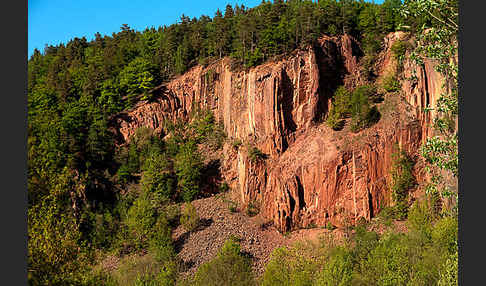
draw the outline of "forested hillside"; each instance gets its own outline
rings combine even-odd
[[[244,70],[288,55],[294,50],[314,45],[321,35],[350,35],[357,40],[363,53],[360,62],[369,80],[374,80],[372,66],[383,46],[383,38],[391,32],[403,30],[424,42],[413,47],[418,55],[429,52],[426,44],[441,41],[431,58],[442,60],[444,72],[457,71],[457,66],[447,66],[445,56],[456,55],[453,49],[441,59],[442,51],[457,33],[457,0],[432,1],[435,5],[414,1],[386,0],[381,4],[352,0],[288,1],[264,1],[255,8],[227,5],[224,12],[217,10],[213,17],[205,16],[191,19],[183,15],[176,24],[136,32],[126,25],[111,36],[96,35],[93,41],[77,38],[57,46],[48,46],[41,52],[36,49],[28,62],[28,276],[30,285],[174,285],[182,268],[171,238],[171,231],[180,224],[191,231],[199,219],[190,202],[211,193],[228,191],[225,182],[208,181],[214,169],[208,156],[221,151],[226,139],[222,126],[209,111],[194,109],[191,124],[165,122],[170,135],[163,138],[149,129],[139,129],[128,145],[116,146],[114,136],[108,128],[110,117],[129,109],[141,100],[153,101],[151,90],[198,65],[206,66],[219,59],[229,56],[233,71]],[[306,256],[298,257],[288,249],[278,249],[260,282],[264,285],[355,285],[416,285],[451,285],[457,272],[457,225],[456,214],[431,214],[433,207],[426,203],[413,205],[410,235],[387,234],[382,238],[361,228],[357,229],[357,238],[344,247],[319,249],[321,255],[332,262],[315,261]],[[193,280],[182,282],[197,285],[255,285],[248,257],[241,253],[237,239],[229,239],[215,259],[201,267]],[[131,280],[108,274],[95,267],[106,253],[122,257],[135,253],[150,253],[154,270]],[[457,174],[457,137],[451,136],[429,142],[423,153],[430,164]],[[457,72],[448,83],[450,92],[442,101],[441,112],[457,115]],[[451,116],[436,124],[445,133],[451,129]],[[398,172],[402,175],[406,160],[397,155]],[[437,32],[435,38],[420,36],[428,27]],[[331,114],[328,123],[333,126],[342,115]],[[351,92],[340,89],[336,101],[343,96],[351,97]],[[440,190],[439,177],[434,175],[436,183],[429,189]],[[237,279],[229,273],[229,264],[240,275]],[[253,155],[257,158],[266,156],[256,149]],[[228,283],[225,274],[240,282]],[[397,183],[408,184],[398,174]],[[406,54],[397,47],[397,57]],[[364,88],[353,93],[367,93]]]

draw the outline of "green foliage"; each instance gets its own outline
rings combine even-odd
[[[128,228],[139,242],[145,242],[149,237],[152,232],[152,228],[156,221],[156,211],[149,198],[145,193],[138,197],[128,211],[127,221],[126,221]]]
[[[233,148],[237,150],[243,143],[242,142],[240,139],[235,139],[234,141],[233,139],[232,146]]]
[[[351,92],[350,92],[343,86],[339,86],[341,87],[338,87],[334,95],[334,99],[332,103],[332,112],[336,114],[338,119],[344,118],[350,115],[351,113]]]
[[[163,276],[158,273],[167,271],[164,263],[157,262],[151,254],[141,255],[133,255],[125,257],[119,262],[118,268],[110,273],[111,279],[115,281],[114,285],[126,286],[137,285],[161,285],[157,283],[157,276]],[[172,284],[164,284],[167,285],[174,285]]]
[[[223,126],[215,121],[214,115],[211,111],[205,110],[207,111],[199,111],[194,115],[193,120],[189,128],[193,130],[195,134],[194,136],[195,140],[199,143],[203,143],[203,142],[214,150],[221,149],[223,144],[226,137]]]
[[[362,129],[369,127],[374,124],[378,122],[381,116],[379,112],[375,106],[371,107],[369,102],[380,98],[374,94],[376,94],[376,88],[373,86],[368,86],[364,85],[357,88],[353,91],[351,99],[351,112],[352,116],[351,129],[353,132],[357,132]]]
[[[187,231],[191,231],[195,230],[199,223],[199,217],[197,213],[196,208],[189,202],[190,203],[186,203],[180,219],[180,222],[184,227]]]
[[[326,121],[329,126],[335,130],[343,129],[344,123],[343,119],[351,115],[352,116],[351,129],[353,132],[357,132],[362,129],[369,127],[379,121],[381,115],[375,106],[371,107],[369,102],[378,102],[381,98],[377,93],[376,87],[373,85],[363,85],[358,87],[352,92],[348,91],[344,86],[339,86],[335,93],[330,112]]]
[[[151,152],[146,158],[142,167],[142,177],[141,182],[145,191],[152,193],[157,197],[159,201],[167,201],[174,198],[176,190],[176,179],[173,173],[171,163],[164,153]]]
[[[250,201],[246,209],[246,214],[251,217],[252,217],[258,214],[260,210],[259,207],[258,203],[255,201]]]
[[[291,248],[281,247],[275,249],[272,253],[270,260],[266,265],[262,280],[262,286],[279,285],[313,285],[313,282],[316,278],[319,272],[320,264],[305,256],[308,252],[299,248]]]
[[[316,279],[316,285],[337,286],[341,286],[350,285],[352,280],[353,268],[353,256],[351,251],[345,248],[338,247],[332,252],[330,259],[326,263],[322,271],[318,275]]]
[[[385,75],[382,80],[382,88],[387,92],[396,92],[400,90],[401,88],[400,82],[397,79],[395,74],[391,73],[386,75]]]
[[[401,40],[397,40],[399,41],[394,42],[392,46],[391,45],[391,50],[394,58],[398,61],[398,67],[399,71],[402,70],[403,66],[403,60],[404,62],[406,52],[411,48],[409,42],[407,41]]]
[[[223,128],[209,114],[202,112],[193,125],[174,128],[171,138],[163,142],[149,130],[140,129],[127,146],[115,150],[114,138],[107,128],[113,115],[134,105],[139,100],[153,100],[150,90],[178,74],[186,71],[198,62],[209,63],[215,59],[230,55],[235,66],[251,67],[314,42],[323,33],[333,35],[348,33],[362,43],[371,75],[374,57],[380,49],[383,35],[396,29],[402,20],[396,8],[402,7],[399,0],[386,1],[381,5],[360,1],[267,1],[251,9],[241,6],[227,7],[224,17],[220,11],[212,18],[204,15],[193,19],[183,15],[177,24],[137,32],[125,25],[110,37],[97,34],[92,41],[77,37],[65,44],[46,47],[42,53],[36,50],[28,62],[28,219],[29,227],[28,278],[30,284],[109,285],[127,285],[140,284],[174,285],[177,271],[170,235],[173,217],[167,204],[182,199],[190,201],[200,193],[203,165],[196,144],[207,144],[213,149],[220,149],[224,138]],[[456,42],[450,40],[454,34],[456,2],[433,0],[416,7],[415,1],[405,1],[405,7],[411,11],[406,22],[414,29],[432,27],[431,34],[419,38],[418,51],[427,51],[430,57],[440,59],[439,69],[451,79],[450,92],[440,100],[437,109],[440,114],[452,113],[436,121],[439,129],[450,131],[457,108],[457,66],[447,61],[456,51]],[[123,266],[110,277],[86,271],[88,262],[95,250],[110,251],[130,257],[141,247],[150,253],[136,262]],[[457,137],[433,138],[423,149],[428,162],[457,174]],[[338,130],[346,115],[359,114],[353,126],[362,127],[360,121],[373,122],[377,120],[376,112],[366,112],[366,106],[352,109],[352,96],[350,92],[341,111],[329,115],[329,124]],[[290,280],[302,285],[310,281],[306,274],[312,272],[314,276],[324,268],[310,266],[305,262],[291,269],[308,269],[303,272],[292,273]],[[442,223],[432,230],[431,238],[444,248],[448,245],[452,231]],[[434,264],[434,248],[429,246],[414,271],[424,273],[413,277],[431,277],[424,269]],[[448,281],[454,276],[453,260],[440,271],[441,279]],[[343,259],[336,258],[330,273],[347,273]],[[221,259],[213,266],[222,271],[239,271],[227,266],[234,264]],[[251,157],[262,160],[266,156],[255,149]],[[240,254],[231,256],[237,261],[247,259]],[[441,28],[440,19],[452,18]],[[244,278],[249,278],[249,267],[245,266]],[[417,278],[408,280],[420,286]],[[430,10],[439,20],[427,15]],[[367,95],[370,101],[375,102],[371,95]]]
[[[448,257],[443,266],[440,272],[440,277],[437,283],[438,286],[457,286],[458,284],[458,252],[456,247],[456,251]]]
[[[408,194],[411,189],[416,186],[416,181],[413,173],[414,161],[408,155],[405,151],[399,149],[395,146],[396,151],[392,154],[392,164],[390,172],[391,179],[391,183],[392,199],[394,203],[394,214],[397,219],[403,219],[407,217],[408,207]]]
[[[189,141],[179,146],[179,151],[175,158],[174,166],[176,173],[178,181],[178,186],[182,193],[182,197],[184,201],[188,202],[194,199],[198,195],[200,190],[201,172],[203,166],[202,161],[199,154],[197,150],[197,146],[194,141]]]
[[[119,74],[120,89],[122,93],[128,95],[128,106],[131,107],[136,101],[136,97],[141,94],[145,94],[145,98],[144,96],[143,99],[149,99],[148,95],[146,92],[151,89],[155,86],[155,80],[154,76],[155,72],[155,68],[154,65],[145,59],[139,57],[130,62]]]
[[[29,283],[36,285],[49,284],[49,283],[56,284],[63,282],[71,281],[72,283],[76,280],[81,262],[79,258],[80,252],[77,247],[77,243],[81,236],[79,228],[72,213],[62,208],[61,201],[53,195],[44,198],[40,204],[30,208],[28,211],[28,224],[29,250],[28,262],[29,268],[28,279]]]
[[[227,182],[222,182],[224,183],[220,184],[219,189],[219,191],[223,193],[229,191],[230,189],[230,188]]]
[[[250,259],[244,255],[241,251],[239,243],[234,239],[229,238],[225,243],[218,253],[216,257],[209,261],[201,265],[197,271],[191,284],[194,285],[213,285],[217,286],[219,285],[223,286],[236,285],[256,285],[251,268]]]
[[[171,228],[167,219],[163,215],[158,217],[157,221],[153,227],[151,237],[150,235],[149,247],[154,257],[158,262],[162,262],[166,263],[174,260],[176,254],[172,242],[172,238],[171,236],[172,232]]]
[[[333,224],[329,221],[326,225],[326,229],[330,231],[334,230],[335,228]]]
[[[335,112],[334,112],[331,110],[326,120],[327,125],[331,128],[336,131],[340,130],[344,127],[345,121],[339,118],[341,116]]]
[[[430,238],[432,227],[432,222],[434,218],[432,209],[428,200],[424,198],[423,200],[415,202],[410,209],[408,216],[408,220],[407,222],[410,229],[415,232]]]
[[[265,154],[256,147],[254,146],[248,146],[248,156],[251,162],[257,162],[257,161],[266,159],[266,154]]]
[[[445,250],[446,253],[452,254],[457,253],[457,248],[458,226],[458,222],[456,217],[446,216],[437,221],[434,225],[432,229],[431,236],[433,242],[435,246],[441,249]]]
[[[452,198],[456,203],[458,198],[458,192],[449,186],[443,178],[445,172],[457,179],[458,171],[458,137],[456,128],[451,128],[451,119],[456,119],[458,114],[458,77],[459,71],[456,59],[458,48],[458,0],[432,0],[430,1],[406,1],[402,8],[401,13],[408,25],[404,27],[416,32],[416,46],[411,53],[410,58],[418,66],[422,66],[425,58],[431,59],[436,62],[435,68],[444,78],[441,95],[434,106],[429,106],[427,110],[434,109],[438,115],[434,120],[434,126],[438,135],[427,139],[426,143],[422,146],[422,154],[429,166],[428,170],[432,175],[432,181],[427,189],[428,193],[438,193],[444,198]],[[454,207],[448,211],[456,212],[458,208]]]

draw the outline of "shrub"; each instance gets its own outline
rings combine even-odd
[[[336,90],[334,95],[332,104],[333,108],[331,109],[336,115],[338,120],[346,117],[350,115],[351,109],[351,93],[343,86],[339,86]]]
[[[437,285],[440,286],[457,286],[458,284],[458,252],[456,247],[456,251],[448,257],[441,269],[439,273],[439,279]]]
[[[407,41],[398,40],[391,46],[391,50],[394,58],[396,59],[398,63],[398,68],[400,72],[403,68],[403,61],[405,57],[406,51],[409,49],[410,45]]]
[[[165,154],[155,152],[151,152],[146,159],[142,167],[142,177],[141,182],[145,191],[154,194],[154,197],[158,198],[158,202],[166,201],[174,197],[176,188],[176,179],[169,161]]]
[[[344,126],[344,120],[340,119],[338,114],[332,110],[331,110],[328,117],[327,116],[326,122],[329,127],[336,131],[341,130]]]
[[[395,219],[395,208],[393,207],[384,207],[378,214],[378,216],[383,223],[383,224],[387,226],[391,226],[391,224],[394,217]]]
[[[353,98],[354,96],[355,98],[357,93],[361,97],[367,98],[369,102],[377,102],[381,101],[382,98],[380,94],[378,93],[376,85],[372,84],[368,84],[366,85],[362,85],[356,88],[353,92]]]
[[[353,250],[355,259],[358,261],[366,259],[369,254],[377,245],[379,241],[379,238],[377,233],[373,231],[367,231],[365,226],[358,226],[354,235],[353,240],[355,243]]]
[[[166,218],[162,216],[158,218],[158,219],[152,230],[152,233],[149,244],[151,252],[153,253],[156,260],[162,262],[174,259],[175,255],[175,251],[172,244],[172,236],[171,238],[172,231],[170,227]]]
[[[416,182],[413,172],[414,161],[410,158],[406,152],[402,150],[398,150],[392,154],[392,164],[390,173],[391,175],[391,182],[392,198],[395,204],[395,217],[398,219],[402,219],[406,218],[408,209],[408,196],[409,190],[415,186]]]
[[[442,218],[435,223],[432,229],[431,235],[432,239],[434,245],[440,249],[449,253],[452,254],[457,251],[458,222],[456,217],[447,216],[447,217]]]
[[[359,285],[407,285],[410,270],[409,253],[409,246],[406,242],[404,236],[399,234],[388,234],[380,240],[376,247],[372,249],[366,259],[361,261],[360,274],[359,278],[360,282]]]
[[[180,219],[180,222],[184,227],[187,231],[192,231],[198,226],[199,222],[199,217],[197,213],[196,208],[190,203],[186,203]]]
[[[246,214],[251,217],[252,217],[258,214],[259,212],[259,205],[254,201],[250,201],[248,205],[246,210]]]
[[[335,228],[331,222],[329,221],[326,225],[326,229],[328,229],[330,231],[334,230]]]
[[[262,285],[265,286],[290,285],[313,285],[315,278],[319,271],[320,265],[315,261],[304,256],[300,249],[281,247],[276,249],[272,252],[270,260],[266,266],[263,276]]]
[[[385,91],[390,92],[395,92],[400,90],[401,88],[400,82],[397,80],[396,75],[392,74],[387,74],[382,80],[382,86]]]
[[[376,89],[372,86],[362,86],[354,90],[352,94],[351,103],[351,110],[352,116],[351,129],[354,133],[364,128],[369,127],[379,121],[381,115],[377,109],[376,106],[370,107],[370,96],[376,97]]]
[[[367,54],[362,57],[361,62],[360,70],[365,79],[370,80],[374,77],[374,65],[376,61],[377,57],[377,56],[377,53]]]
[[[197,143],[204,143],[214,149],[220,149],[223,143],[226,136],[224,132],[224,128],[219,124],[216,121],[213,114],[210,110],[206,110],[202,111],[195,107],[194,106],[195,113],[192,121],[189,127],[190,129],[194,130],[194,136],[193,136]]]
[[[216,257],[200,266],[194,276],[193,285],[203,285],[226,286],[233,285],[237,286],[256,285],[251,268],[250,259],[241,253],[240,246],[236,240],[230,238],[225,243],[218,253]]]
[[[220,192],[227,192],[230,188],[227,182],[222,182],[224,183],[220,184],[219,188]]]
[[[112,279],[116,281],[116,285],[124,286],[139,285],[154,285],[152,281],[155,280],[156,275],[160,271],[161,263],[157,262],[150,253],[142,256],[136,255],[132,255],[124,257],[119,263],[118,267],[111,274]]]
[[[318,274],[316,281],[316,285],[329,286],[343,286],[350,285],[352,280],[353,268],[353,260],[352,253],[347,249],[343,247],[338,247],[332,252],[331,256],[324,266],[323,270]]]
[[[229,208],[228,206],[229,211],[233,213],[237,212],[237,204],[235,202],[231,201],[229,203]]]
[[[142,194],[141,196],[134,201],[133,205],[129,208],[127,218],[127,225],[131,233],[134,234],[138,242],[145,242],[151,232],[152,228],[156,221],[156,212],[148,198],[146,194]]]
[[[249,159],[253,162],[257,162],[259,160],[265,159],[266,157],[266,155],[256,147],[254,146],[249,146],[248,151],[248,155]]]
[[[124,164],[120,166],[117,172],[117,177],[119,182],[123,185],[127,184],[131,178],[132,177],[131,174],[129,166],[126,164]]]
[[[197,147],[194,141],[189,141],[179,146],[180,147],[175,159],[174,165],[176,172],[178,180],[178,185],[182,193],[182,197],[184,201],[188,202],[194,199],[199,193],[200,187],[200,183],[202,176],[202,169],[203,165],[202,160],[197,150]]]
[[[232,144],[232,148],[237,150],[242,144],[242,141],[240,139],[237,139],[233,140]]]
[[[409,45],[408,44],[406,41],[397,40],[399,41],[394,42],[392,46],[391,45],[391,50],[395,59],[399,60],[399,59],[404,57]]]
[[[431,207],[427,199],[422,199],[424,200],[416,201],[412,206],[408,214],[408,220],[407,222],[410,230],[418,233],[428,238],[431,235],[433,218],[433,212]]]

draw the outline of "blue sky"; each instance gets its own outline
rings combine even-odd
[[[156,27],[173,24],[184,14],[190,17],[198,17],[204,14],[212,17],[217,8],[224,11],[226,4],[242,4],[248,7],[253,7],[259,4],[262,0],[128,0],[28,0],[28,52],[29,58],[35,48],[43,51],[45,44],[54,45],[67,42],[75,37],[85,37],[89,40],[93,39],[95,33],[98,32],[103,35],[110,35],[114,32],[119,32],[122,24],[128,24],[131,28],[141,31],[148,27]],[[381,3],[383,0],[375,0],[375,3]]]

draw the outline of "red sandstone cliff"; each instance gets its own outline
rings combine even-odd
[[[348,126],[340,131],[333,131],[321,122],[327,113],[330,100],[337,86],[344,84],[346,75],[354,75],[353,79],[359,79],[358,59],[359,48],[356,42],[348,36],[338,37],[323,36],[317,46],[293,52],[287,59],[264,64],[246,71],[232,72],[227,58],[206,67],[198,66],[156,90],[157,98],[153,103],[140,102],[134,108],[115,117],[114,124],[120,142],[127,140],[138,127],[147,126],[162,132],[164,120],[188,119],[192,109],[195,105],[212,110],[218,120],[222,122],[229,139],[237,138],[246,143],[252,144],[268,155],[267,159],[253,162],[248,158],[245,146],[235,150],[229,144],[225,144],[222,161],[222,175],[232,188],[239,191],[242,206],[252,202],[258,204],[263,215],[272,221],[279,230],[284,231],[314,224],[322,227],[329,221],[338,226],[362,218],[369,219],[374,216],[390,196],[386,180],[391,163],[392,148],[396,143],[416,157],[419,146],[430,132],[430,116],[423,111],[428,102],[433,104],[440,94],[440,78],[429,61],[423,69],[419,69],[417,83],[403,81],[402,99],[399,95],[390,96],[379,106],[382,116],[379,123],[368,129],[355,134],[350,132]],[[378,64],[380,73],[384,73],[394,64],[390,50],[392,43],[404,34],[394,33],[385,38],[385,49]],[[405,63],[404,75],[408,76],[414,67],[411,63]],[[416,175],[420,179],[425,177],[418,161]]]

